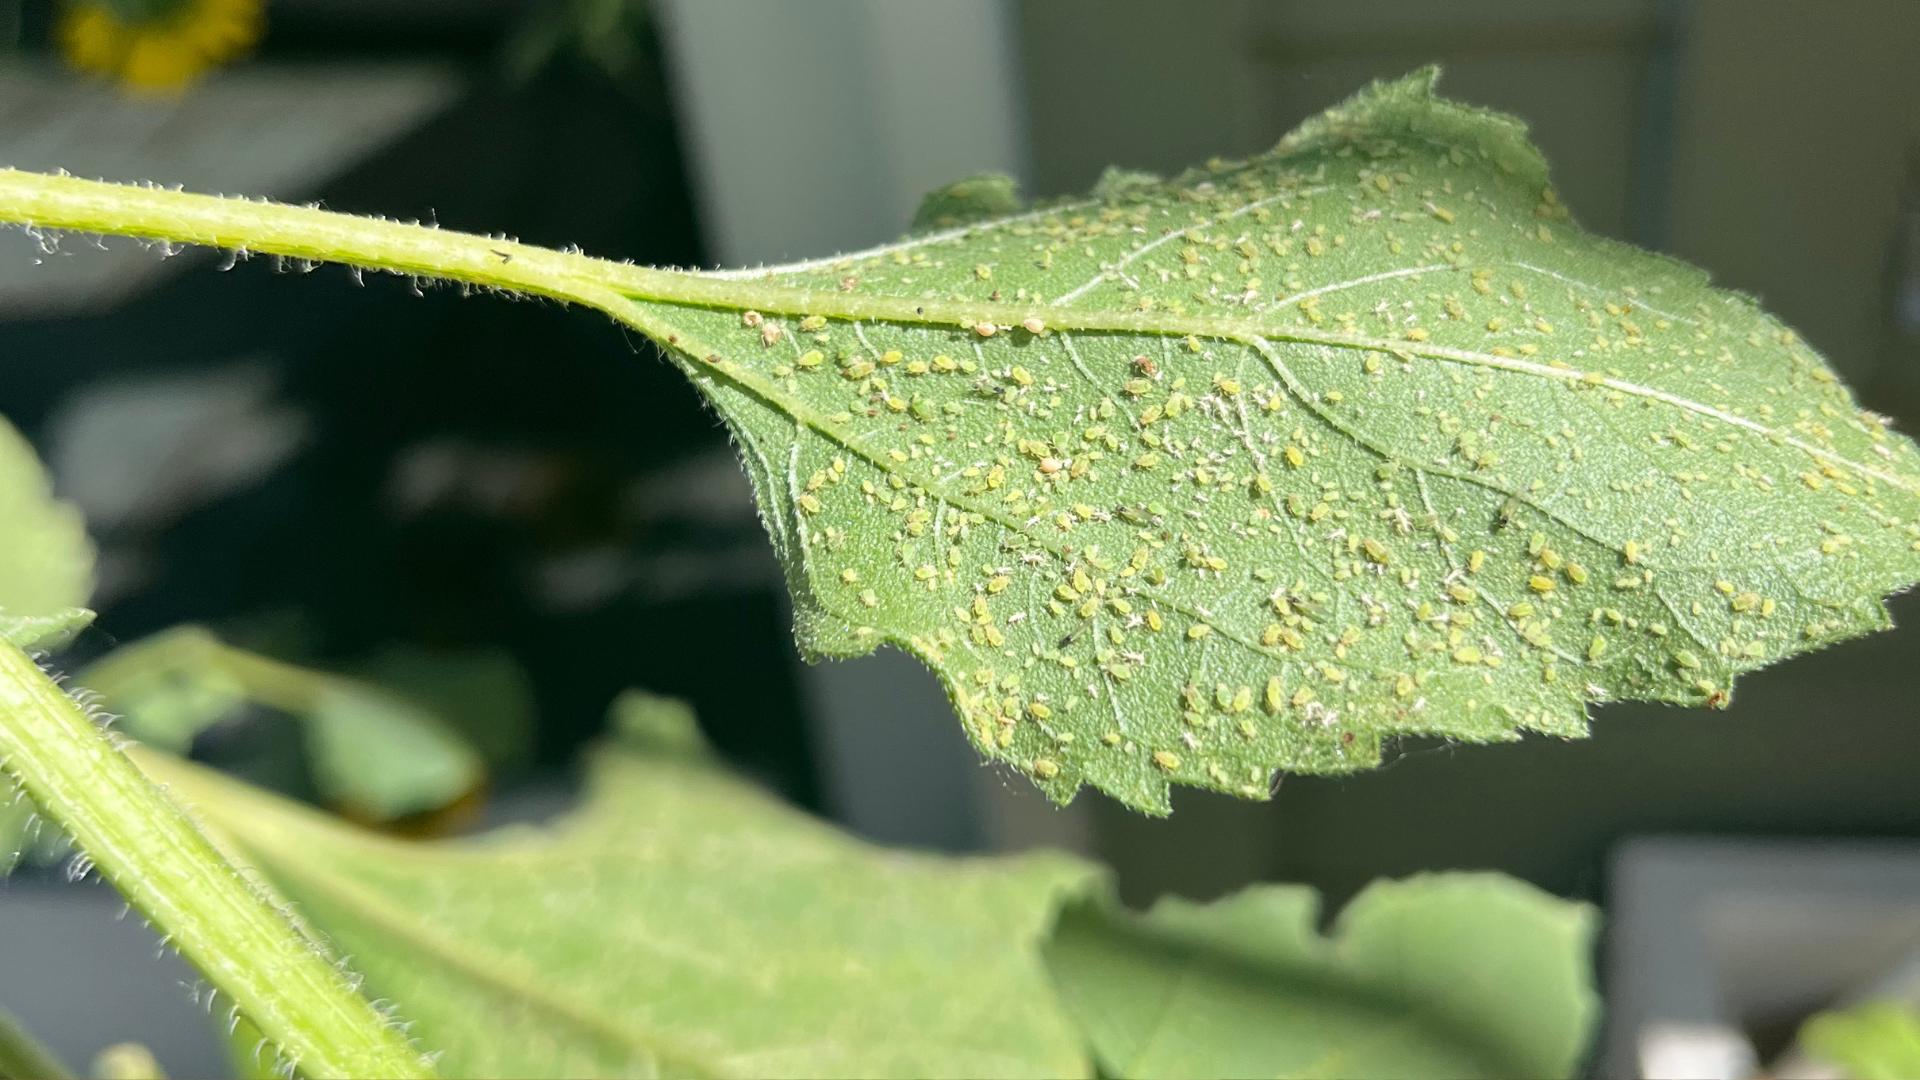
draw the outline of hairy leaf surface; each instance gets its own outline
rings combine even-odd
[[[1306,886],[1257,886],[1206,906],[1168,897],[1142,917],[1088,902],[1069,910],[1046,953],[1063,999],[1088,1033],[1105,1075],[1128,1078],[1204,1076],[1568,1076],[1576,1068],[1598,1011],[1587,960],[1593,912],[1498,874],[1441,874],[1373,884],[1342,911],[1330,938],[1317,933],[1318,896]]]
[[[92,589],[93,549],[77,509],[53,500],[47,478],[32,447],[4,418],[0,418],[0,636],[23,648],[46,647],[88,624],[92,615],[83,609]]]
[[[1369,89],[1248,161],[1215,161],[1169,181],[1113,172],[1089,198],[933,233],[843,258],[735,274],[739,296],[696,303],[635,299],[633,320],[665,343],[732,426],[796,598],[799,641],[813,655],[853,655],[893,643],[938,671],[978,749],[1016,765],[1060,801],[1088,782],[1139,808],[1164,813],[1170,780],[1264,798],[1275,771],[1341,772],[1375,765],[1391,736],[1424,733],[1475,742],[1585,733],[1585,704],[1617,697],[1724,706],[1736,673],[1887,624],[1880,597],[1920,579],[1920,480],[1911,443],[1859,409],[1818,356],[1747,297],[1710,288],[1699,270],[1582,232],[1568,217],[1519,121],[1434,97],[1431,71]]]
[[[1082,1038],[1052,997],[1038,947],[1062,899],[1089,884],[1091,869],[1067,858],[959,859],[878,850],[782,804],[706,759],[685,705],[631,694],[616,708],[623,739],[594,758],[586,807],[549,828],[514,827],[461,842],[404,842],[361,831],[200,768],[149,753],[141,759],[269,875],[365,976],[368,994],[395,1003],[420,1045],[439,1052],[443,1076],[1077,1076],[1089,1073]]]

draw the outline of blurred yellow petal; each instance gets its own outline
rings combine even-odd
[[[80,69],[101,74],[115,74],[126,52],[126,32],[108,12],[95,6],[69,10],[59,29],[60,44],[69,62]]]
[[[82,0],[66,6],[57,35],[69,64],[81,70],[116,76],[130,89],[151,92],[179,91],[210,69],[242,56],[258,42],[263,28],[263,0],[182,0],[178,6],[149,20],[127,22],[104,4]]]

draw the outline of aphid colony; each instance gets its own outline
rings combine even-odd
[[[771,271],[779,282],[849,295],[833,318],[803,311],[690,314],[727,352],[709,359],[789,434],[761,443],[776,476],[762,492],[787,506],[822,604],[863,640],[902,642],[940,669],[981,748],[1021,763],[1062,797],[1086,779],[1145,806],[1165,799],[1159,775],[1261,796],[1273,769],[1344,770],[1372,763],[1383,735],[1414,731],[1502,739],[1521,728],[1578,734],[1586,700],[1622,695],[1723,705],[1734,672],[1878,622],[1875,605],[1826,606],[1797,586],[1797,574],[1920,549],[1920,484],[1904,472],[1912,447],[1860,411],[1791,332],[1680,268],[1644,261],[1631,287],[1575,232],[1553,193],[1479,150],[1352,135],[1290,157],[1214,163],[1169,185],[1135,185],[1085,201],[905,241],[858,258]],[[961,318],[936,323],[913,314],[930,303],[960,304]]]

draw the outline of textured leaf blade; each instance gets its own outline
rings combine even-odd
[[[1377,764],[1384,739],[1418,733],[1481,741],[1585,733],[1587,702],[1619,697],[1723,706],[1736,673],[1886,624],[1880,597],[1920,578],[1920,504],[1911,443],[1858,409],[1817,356],[1747,298],[1711,288],[1698,270],[1584,233],[1567,218],[1519,121],[1435,98],[1428,72],[1369,89],[1248,162],[1215,162],[1167,183],[1116,174],[1091,199],[925,235],[845,258],[735,275],[764,287],[762,311],[637,301],[734,430],[796,597],[800,643],[813,654],[854,655],[887,642],[920,655],[944,680],[975,746],[1026,771],[1058,800],[1090,782],[1137,807],[1164,813],[1169,780],[1263,798],[1274,771],[1341,772]]]
[[[786,1075],[1071,1076],[1089,1072],[1081,1035],[1052,999],[1039,949],[1060,901],[1088,886],[1092,870],[1062,856],[956,859],[877,850],[781,804],[707,760],[683,705],[630,696],[615,717],[626,737],[595,759],[586,807],[549,829],[514,828],[463,842],[405,842],[369,834],[172,758],[147,766],[181,792],[285,891],[366,977],[368,993],[396,1003],[420,1045],[443,1052],[438,1066],[446,1076]]]
[[[1066,914],[1047,954],[1063,999],[1085,1028],[1106,1074],[1126,1078],[1174,1076],[1571,1076],[1597,1013],[1587,954],[1592,912],[1496,874],[1446,874],[1373,884],[1342,912],[1330,939],[1317,933],[1318,897],[1300,886],[1257,886],[1207,906],[1168,898],[1143,917],[1088,903]]]

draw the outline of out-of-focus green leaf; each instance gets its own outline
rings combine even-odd
[[[1079,1076],[1089,1071],[1081,1035],[1055,1001],[1038,948],[1062,899],[1087,887],[1095,871],[1063,856],[963,859],[877,849],[797,811],[723,770],[701,752],[685,706],[637,694],[623,700],[618,737],[594,757],[585,806],[548,828],[517,827],[458,841],[407,842],[365,832],[176,759],[149,755],[142,759],[268,875],[364,974],[369,995],[392,1002],[447,1076],[751,1075],[758,1076]]]
[[[250,699],[247,685],[223,661],[227,648],[216,637],[201,628],[187,625],[119,648],[82,671],[78,683],[100,694],[105,706],[119,715],[118,728],[131,737],[176,754],[186,754],[198,733],[242,707]]]
[[[1318,895],[1301,886],[1257,886],[1209,905],[1165,898],[1146,915],[1129,914],[1092,900],[1067,910],[1046,953],[1064,1002],[1086,1030],[1105,1075],[1128,1078],[1210,1076],[1321,1076],[1542,1077],[1571,1075],[1587,1042],[1598,1005],[1590,980],[1591,910],[1498,874],[1429,874],[1370,886],[1343,910],[1330,937],[1317,933]]]
[[[919,206],[912,224],[914,230],[949,228],[1020,211],[1021,205],[1014,179],[1004,174],[988,173],[962,179],[926,195]]]
[[[118,650],[82,672],[78,683],[100,694],[106,707],[121,714],[120,728],[130,736],[175,753],[185,753],[197,734],[248,702],[276,708],[301,720],[316,788],[327,801],[364,819],[385,821],[442,808],[476,788],[486,776],[482,759],[437,717],[400,695],[348,678],[289,665],[229,647],[199,627],[180,627]]]
[[[329,801],[363,817],[382,822],[443,807],[476,787],[485,774],[477,755],[434,717],[394,694],[343,680],[329,679],[305,714],[308,748],[317,787]]]
[[[0,640],[31,650],[56,649],[93,620],[93,613],[83,607],[91,593],[94,552],[77,509],[53,499],[47,477],[31,445],[4,418],[0,418]],[[38,816],[38,808],[24,796],[10,778],[0,772],[0,876],[6,876],[22,858],[52,858],[64,852],[68,846],[63,834]]]
[[[1800,1046],[1808,1053],[1838,1065],[1851,1080],[1909,1080],[1920,1075],[1920,1010],[1904,1002],[1872,1001],[1843,1010],[1819,1014],[1808,1020],[1799,1033]]]
[[[24,648],[51,648],[88,623],[93,616],[83,608],[92,589],[93,549],[77,509],[53,499],[45,473],[30,444],[6,421],[0,417],[0,637]]]
[[[456,730],[497,772],[524,763],[531,753],[537,705],[529,678],[510,653],[497,647],[458,649],[431,649],[407,643],[394,643],[348,669],[352,675],[415,702]]]

